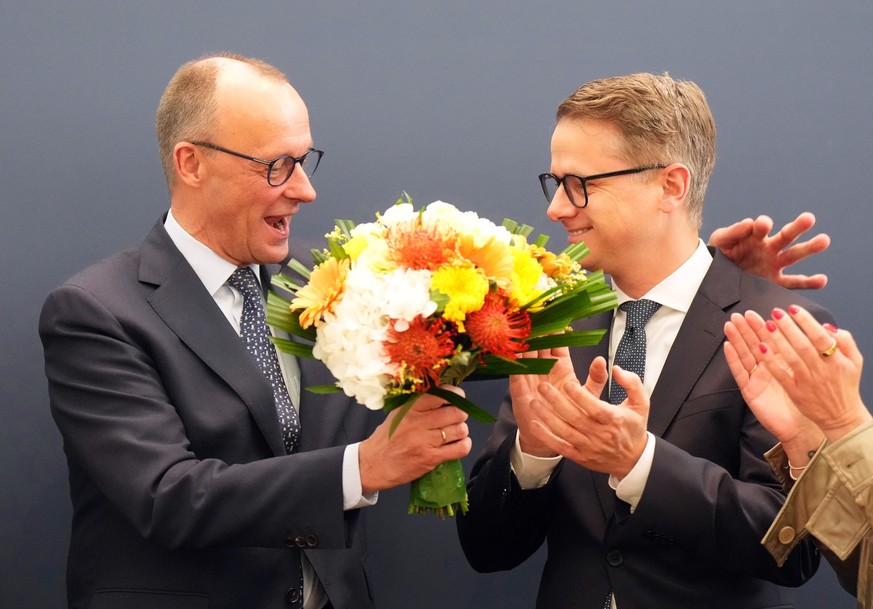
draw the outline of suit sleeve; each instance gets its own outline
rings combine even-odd
[[[66,285],[51,293],[44,306],[40,321],[52,413],[63,438],[70,468],[71,491],[82,518],[108,501],[142,536],[168,548],[223,546],[282,547],[288,538],[317,538],[319,547],[342,548],[348,544],[347,516],[343,513],[341,475],[343,446],[272,458],[262,437],[235,421],[229,413],[246,413],[231,389],[210,377],[204,366],[200,377],[190,374],[191,355],[177,367],[168,349],[157,349],[146,327],[135,323],[81,287]],[[185,392],[173,394],[165,377],[173,369],[188,377]],[[208,438],[214,449],[203,455],[194,451],[193,437]],[[195,412],[213,413],[214,428],[204,427]],[[173,346],[183,354],[184,344]]]
[[[501,406],[498,420],[483,453],[474,465],[468,487],[471,508],[466,515],[456,518],[461,546],[471,566],[480,573],[511,569],[523,562],[541,546],[546,536],[546,522],[545,514],[553,488],[548,484],[541,488],[522,490],[511,470],[510,457],[517,429],[508,396]],[[552,477],[556,476],[563,465],[559,464]]]

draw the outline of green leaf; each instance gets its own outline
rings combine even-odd
[[[437,308],[435,312],[440,314],[444,311],[445,307],[450,301],[450,297],[436,289],[432,289],[430,292],[430,298],[433,302],[437,304]]]
[[[291,311],[289,301],[275,292],[270,291],[267,298],[266,318],[269,325],[275,328],[314,343],[316,338],[316,331],[314,327],[302,328],[299,321],[299,315]]]
[[[332,240],[329,240],[328,245],[331,256],[340,260],[348,258],[348,255],[340,244]]]
[[[554,365],[556,360],[548,358],[521,358],[514,360],[504,358],[489,354],[484,357],[483,365],[476,369],[477,374],[492,376],[507,376],[511,374],[548,374]]]
[[[398,398],[402,398],[399,402],[403,405],[388,405],[398,400],[386,399],[383,408],[386,412],[390,412],[396,409],[400,410],[392,421],[389,430],[389,437],[394,433],[402,420],[406,415],[416,401],[420,398],[422,394],[413,394],[410,396],[395,396]]]
[[[329,384],[325,385],[319,385],[309,386],[304,389],[314,394],[318,394],[323,395],[337,393],[342,391],[341,388],[334,384]]]
[[[541,233],[533,243],[538,247],[545,248],[545,247],[549,240],[549,236],[542,234]]]
[[[311,270],[303,264],[297,260],[292,258],[287,264],[288,268],[299,274],[303,277],[309,280],[311,274]]]
[[[289,277],[281,273],[277,273],[271,277],[271,286],[284,290],[293,294],[302,287],[300,284]]]
[[[444,384],[448,384],[458,386],[471,374],[475,371],[479,364],[478,357],[467,351],[462,351],[453,357],[448,365],[440,374],[440,378]]]
[[[543,336],[527,340],[530,351],[555,348],[558,347],[568,347],[591,346],[598,344],[606,332],[606,329],[592,330],[572,332]]]
[[[421,515],[433,513],[443,519],[447,516],[453,517],[457,512],[466,513],[468,509],[468,500],[467,496],[464,471],[460,460],[451,460],[438,465],[434,470],[413,481],[410,488],[410,497],[408,505],[408,513]]]
[[[356,226],[356,222],[348,219],[342,220],[336,220],[336,227],[339,228],[341,234],[346,242],[351,238],[351,233],[352,229]]]
[[[314,359],[313,352],[313,346],[300,343],[283,338],[271,337],[272,341],[280,351],[299,357],[310,359]]]
[[[581,241],[574,244],[569,244],[560,254],[565,254],[575,261],[578,262],[590,253],[590,250],[584,242]]]
[[[579,286],[572,291],[538,311],[530,311],[531,327],[531,336],[534,337],[561,332],[577,320],[614,309],[617,303],[617,294],[596,277],[594,282],[587,282]]]
[[[438,387],[432,387],[426,392],[441,398],[455,406],[477,420],[484,423],[492,423],[497,419],[486,411],[482,409],[466,398],[455,393]]]

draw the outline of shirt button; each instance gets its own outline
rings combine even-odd
[[[779,530],[778,537],[779,541],[783,544],[787,545],[791,543],[795,540],[796,534],[794,528],[790,526],[784,526]]]
[[[606,557],[608,564],[614,567],[620,566],[623,562],[623,556],[621,552],[617,549],[613,549],[608,552]]]

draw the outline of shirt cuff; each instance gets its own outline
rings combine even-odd
[[[547,484],[553,472],[563,457],[539,457],[522,452],[520,445],[519,435],[517,431],[514,445],[510,453],[510,460],[511,468],[517,479],[520,487],[524,490],[539,488]]]
[[[643,452],[637,462],[628,474],[622,480],[613,475],[609,475],[609,485],[615,491],[618,498],[629,504],[631,513],[635,510],[641,498],[651,471],[654,456],[655,440],[654,435],[647,431],[647,442]]]
[[[344,511],[375,505],[378,499],[378,491],[367,495],[363,495],[359,465],[359,443],[347,445],[344,452],[342,473],[343,479],[343,507]]]

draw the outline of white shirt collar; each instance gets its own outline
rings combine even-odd
[[[664,306],[686,314],[713,260],[704,242],[699,239],[697,247],[691,257],[671,274],[646,293],[643,297],[659,303]],[[618,287],[614,285],[616,290],[619,304],[632,299]]]
[[[214,296],[219,289],[224,285],[230,276],[238,267],[220,256],[207,246],[196,239],[183,228],[174,217],[170,209],[167,216],[164,226],[170,238],[193,269],[209,293]],[[260,281],[259,265],[250,265],[259,281]]]

